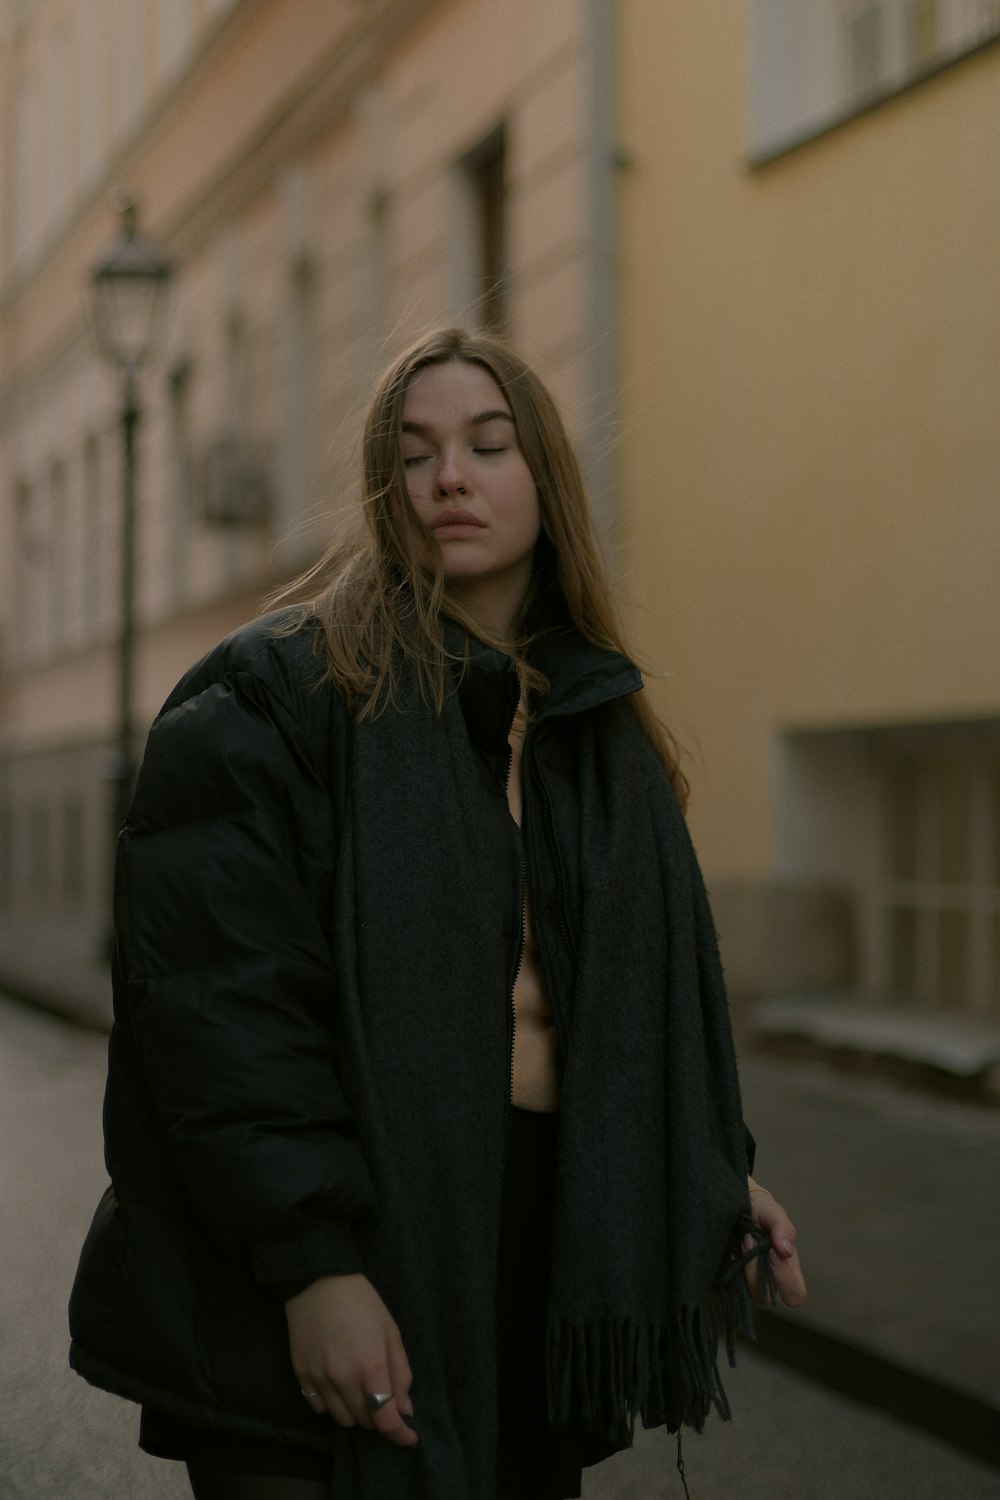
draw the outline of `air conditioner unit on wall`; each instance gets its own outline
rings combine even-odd
[[[264,466],[244,439],[232,433],[222,433],[208,443],[202,451],[198,465],[196,495],[199,518],[208,524],[230,526],[251,526],[263,524],[268,518],[270,507],[270,490]]]

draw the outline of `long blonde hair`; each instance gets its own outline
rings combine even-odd
[[[423,337],[388,368],[376,388],[363,429],[361,514],[351,518],[315,566],[268,597],[268,607],[300,601],[285,630],[300,628],[310,617],[321,621],[329,660],[327,674],[345,695],[359,721],[396,706],[400,664],[416,670],[426,699],[439,713],[445,697],[447,665],[455,659],[445,643],[444,620],[449,617],[485,643],[516,657],[525,687],[544,693],[548,683],[524,658],[530,636],[523,631],[515,641],[489,637],[445,590],[439,554],[430,570],[424,553],[418,563],[411,540],[417,521],[408,495],[401,443],[402,409],[409,383],[421,368],[451,362],[476,363],[491,375],[510,406],[521,451],[537,486],[542,529],[532,579],[519,626],[524,627],[535,603],[560,595],[574,624],[594,645],[628,654],[586,498],[578,461],[553,398],[533,371],[496,337],[449,327]],[[676,744],[641,692],[628,698],[639,724],[660,755],[682,803],[688,795]]]

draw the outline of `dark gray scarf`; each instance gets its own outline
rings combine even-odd
[[[749,1227],[746,1146],[726,1003],[713,926],[686,826],[659,761],[623,700],[578,717],[582,866],[585,876],[578,977],[563,1091],[547,1340],[551,1419],[577,1428],[594,1457],[630,1443],[634,1423],[701,1426],[712,1404],[728,1415],[716,1368],[720,1321],[729,1344],[748,1307],[738,1271],[740,1235]],[[360,1239],[366,1266],[400,1325],[416,1377],[412,1393],[421,1448],[405,1452],[357,1430],[335,1453],[334,1493],[360,1497],[421,1496],[425,1500],[493,1500],[495,1429],[494,1286],[508,1088],[504,963],[485,825],[461,705],[451,696],[438,720],[422,705],[415,683],[405,714],[388,713],[354,729],[348,823],[340,832],[335,922],[344,1080],[378,1194],[379,1215]]]
[[[587,884],[572,1047],[565,1079],[548,1336],[550,1399],[554,1417],[595,1431],[617,1446],[630,1441],[637,1413],[645,1424],[701,1428],[711,1405],[729,1415],[716,1364],[720,1311],[728,1345],[749,1314],[741,1277],[736,1274],[741,1235],[750,1227],[745,1133],[723,980],[712,919],[687,828],[658,761],[625,704],[617,703],[580,725],[579,756],[583,784],[594,791],[581,799],[583,868],[601,873]]]

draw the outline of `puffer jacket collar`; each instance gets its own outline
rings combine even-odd
[[[538,635],[529,649],[529,660],[548,680],[551,687],[536,709],[536,722],[585,712],[643,688],[642,676],[625,655],[593,644],[571,622]],[[479,743],[490,746],[505,742],[520,694],[514,659],[467,636],[456,627],[448,635],[448,648],[466,661],[457,688],[469,732]]]

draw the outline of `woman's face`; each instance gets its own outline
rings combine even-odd
[[[517,617],[528,586],[541,525],[536,485],[519,446],[512,411],[491,374],[479,364],[454,361],[421,368],[408,385],[402,411],[402,452],[410,500],[420,521],[428,528],[442,555],[445,584],[475,621],[498,633],[507,634]],[[427,547],[427,539],[421,536],[419,546]]]

